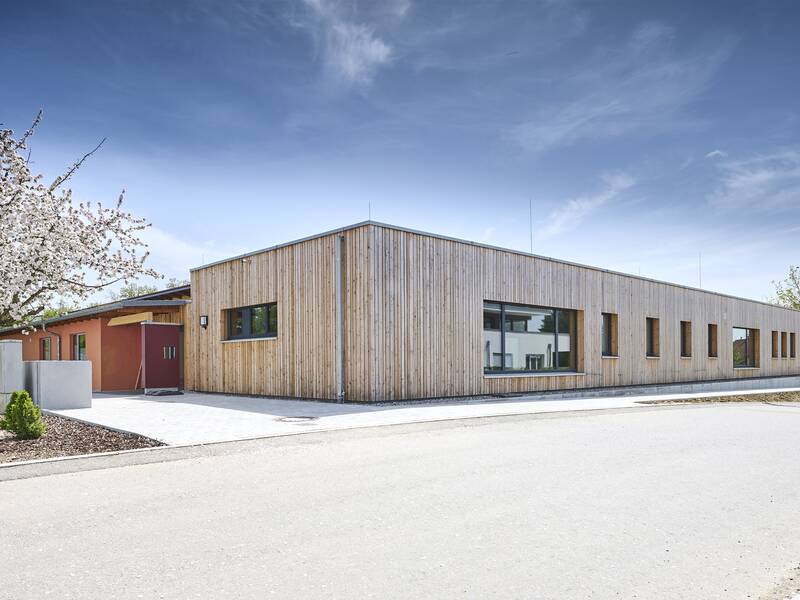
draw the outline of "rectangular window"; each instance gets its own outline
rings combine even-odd
[[[646,320],[646,357],[659,357],[660,353],[659,319],[648,317]]]
[[[758,330],[738,327],[733,327],[733,364],[734,368],[754,368],[758,366],[757,360],[758,354]]]
[[[708,324],[708,338],[707,342],[708,352],[708,357],[713,358],[718,357],[718,332],[716,324]]]
[[[80,334],[74,334],[71,336],[72,346],[72,360],[86,360],[86,335],[82,333]]]
[[[771,354],[772,358],[779,358],[779,332],[772,330],[772,339]]]
[[[796,358],[796,335],[793,331],[789,335],[790,357],[791,358]]]
[[[239,339],[268,338],[277,336],[277,303],[264,304],[231,309],[227,310],[227,339]]]
[[[576,367],[576,311],[492,302],[484,302],[483,321],[483,359],[485,372],[533,372],[563,370],[574,371]]]
[[[781,358],[788,358],[788,337],[787,332],[781,332]]]
[[[687,358],[692,356],[692,331],[691,322],[687,321],[680,321],[680,339],[681,345],[680,347],[681,357]]]
[[[51,360],[51,337],[45,337],[40,340],[40,360]]]
[[[611,313],[601,313],[601,355],[608,357],[616,357],[618,354],[618,315]]]

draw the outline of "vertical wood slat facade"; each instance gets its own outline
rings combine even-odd
[[[185,387],[201,391],[330,399],[336,398],[334,236],[342,235],[344,386],[347,400],[371,401],[728,379],[800,374],[800,358],[772,358],[768,342],[771,330],[800,332],[800,312],[718,294],[377,224],[367,223],[192,271],[192,302],[185,320]],[[483,304],[485,300],[578,310],[577,347],[579,374],[484,375],[482,362]],[[269,302],[278,302],[278,336],[272,339],[223,342],[225,309]],[[760,329],[759,369],[733,369],[732,327]],[[616,315],[618,358],[601,357],[601,315],[604,311]],[[645,317],[658,318],[660,358],[645,358]],[[680,321],[691,322],[691,357],[680,357]],[[707,324],[717,324],[717,358],[708,358]],[[209,316],[208,329],[199,328],[199,315]]]

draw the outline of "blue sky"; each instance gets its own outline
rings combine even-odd
[[[761,300],[772,293],[771,281],[785,277],[789,264],[800,264],[800,75],[800,4],[791,1],[751,2],[387,1],[84,2],[18,2],[3,7],[0,57],[3,79],[0,122],[22,131],[41,106],[45,116],[32,148],[37,169],[52,176],[107,136],[108,141],[72,182],[78,198],[111,201],[125,187],[128,208],[154,223],[148,235],[153,266],[168,276],[185,277],[192,266],[367,219],[369,202],[375,220],[523,250],[529,249],[528,204],[534,204],[534,252],[541,254],[690,285],[698,284],[698,253],[702,253],[703,287]]]

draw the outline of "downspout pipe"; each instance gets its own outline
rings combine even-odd
[[[342,262],[344,236],[339,233],[335,239],[335,352],[336,374],[336,399],[338,403],[343,403],[345,399],[344,372],[344,346],[343,341],[344,333],[343,324],[344,320],[343,309],[342,277],[343,273]]]

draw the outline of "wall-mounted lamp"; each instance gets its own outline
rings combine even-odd
[[[199,323],[202,328],[207,328],[208,324],[208,316],[206,315],[201,315],[199,318]]]

